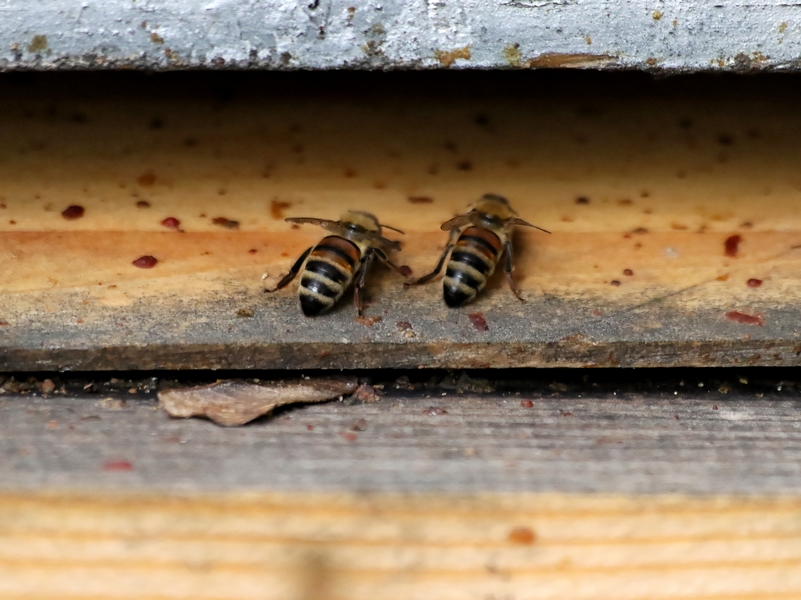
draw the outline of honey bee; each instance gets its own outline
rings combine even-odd
[[[337,221],[313,218],[288,218],[284,220],[289,223],[318,225],[334,234],[324,238],[316,245],[307,249],[297,260],[289,271],[278,283],[276,287],[265,292],[270,293],[280,290],[291,282],[303,268],[299,289],[300,302],[303,313],[307,316],[320,315],[330,310],[355,280],[354,304],[360,317],[362,313],[361,290],[364,286],[367,273],[373,260],[377,259],[400,273],[400,268],[389,260],[388,252],[400,250],[400,243],[382,237],[382,227],[401,233],[399,229],[380,224],[375,216],[367,212],[348,211]]]
[[[434,278],[441,271],[449,252],[450,256],[444,279],[444,300],[449,307],[458,307],[472,301],[485,286],[500,260],[501,256],[506,255],[504,268],[508,284],[514,294],[520,301],[524,301],[512,278],[513,264],[513,253],[510,231],[513,226],[517,225],[535,228],[546,233],[550,232],[520,219],[504,197],[493,194],[485,194],[473,210],[453,218],[441,225],[441,230],[450,232],[449,241],[438,263],[432,272],[414,281],[405,283],[406,287],[426,283]]]

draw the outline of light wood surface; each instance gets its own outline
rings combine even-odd
[[[215,95],[201,84],[156,78],[71,90],[65,84],[6,85],[0,120],[0,321],[3,368],[151,368],[161,366],[266,366],[282,360],[285,367],[430,366],[525,366],[615,364],[796,364],[801,235],[800,120],[796,93],[783,84],[709,83],[699,91],[679,84],[598,84],[593,96],[574,80],[465,95],[454,87],[434,89],[430,95],[376,80],[373,92],[297,89],[286,78],[281,89],[249,88],[246,79]],[[384,319],[372,328],[355,322],[346,296],[340,311],[309,323],[300,316],[293,286],[271,298],[261,295],[323,231],[313,227],[292,230],[284,216],[338,217],[346,208],[367,209],[407,233],[399,260],[421,275],[434,265],[446,237],[437,227],[486,192],[504,193],[523,217],[554,232],[550,235],[520,230],[516,236],[516,277],[529,304],[519,306],[498,277],[478,302],[463,310],[446,310],[439,283],[403,292],[398,277],[378,271],[368,286],[374,301],[367,314]],[[362,364],[343,356],[327,362],[318,358],[346,340]],[[479,337],[466,316],[475,310],[485,314],[491,329]],[[462,340],[484,341],[489,362],[461,347]],[[135,268],[133,260],[150,254],[160,261],[152,270]],[[733,322],[725,316],[734,311],[756,318],[763,326]],[[84,207],[84,216],[69,221],[60,215],[70,204]],[[742,236],[736,256],[725,255],[725,239]],[[415,339],[398,336],[396,322],[411,323]],[[503,343],[520,346],[520,359],[504,358]],[[774,344],[772,353],[749,346],[748,337]],[[182,232],[168,230],[159,223],[170,216],[179,220]],[[392,358],[377,360],[376,344],[385,344]],[[238,230],[213,223],[220,218],[239,222]],[[241,308],[252,310],[256,319],[236,319]],[[695,327],[690,339],[674,323]],[[709,345],[694,354],[690,341]],[[309,351],[291,350],[303,342]]]
[[[721,498],[710,500],[676,496],[646,498],[486,494],[469,497],[369,494],[227,494],[202,497],[52,494],[0,495],[0,593],[5,598],[150,598],[319,600],[324,599],[488,599],[590,598],[629,599],[662,598],[796,598],[801,596],[801,505],[797,499]]]

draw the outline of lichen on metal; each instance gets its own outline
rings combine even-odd
[[[629,69],[674,72],[713,70],[797,70],[801,64],[801,1],[721,0],[713,3],[696,0],[635,0],[623,3],[604,0],[281,0],[54,0],[50,2],[0,0],[0,70],[31,69],[41,70],[131,68],[162,70],[180,68],[327,69],[564,68]]]

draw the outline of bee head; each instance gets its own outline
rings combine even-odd
[[[340,224],[346,228],[357,233],[381,233],[381,226],[377,218],[370,213],[359,211],[348,211],[340,218]]]
[[[511,208],[507,199],[499,195],[493,194],[486,194],[476,203],[475,210],[478,212],[502,219],[508,219],[518,214]]]

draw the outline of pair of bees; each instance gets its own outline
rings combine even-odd
[[[299,290],[300,303],[303,313],[308,316],[323,314],[331,309],[355,280],[354,303],[361,317],[362,311],[361,292],[371,265],[376,259],[404,276],[404,269],[394,264],[389,258],[389,252],[400,250],[400,243],[383,237],[382,228],[404,233],[397,229],[380,223],[375,216],[363,212],[349,211],[338,221],[310,218],[286,218],[289,223],[318,225],[334,234],[326,237],[315,246],[308,248],[297,260],[291,269],[269,293],[282,289],[292,281],[303,268]],[[444,300],[449,307],[461,306],[473,300],[484,287],[502,257],[505,257],[504,269],[509,287],[518,299],[523,301],[512,277],[513,253],[510,231],[514,225],[530,227],[550,233],[517,217],[506,198],[486,193],[471,211],[455,217],[442,225],[441,230],[450,232],[448,244],[433,271],[422,278],[405,283],[407,287],[428,282],[438,275],[450,253],[444,280]]]

